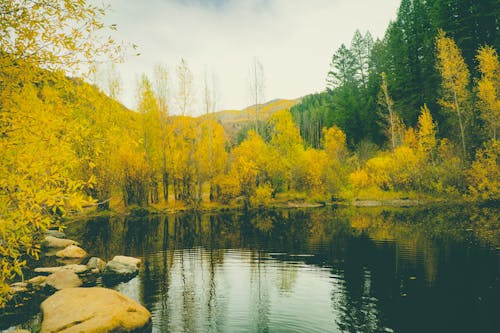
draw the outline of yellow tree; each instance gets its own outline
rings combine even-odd
[[[0,149],[2,155],[0,165],[0,307],[6,302],[8,287],[6,282],[16,274],[21,274],[21,270],[25,263],[24,254],[38,257],[40,235],[49,227],[58,225],[69,210],[78,209],[90,202],[81,192],[87,180],[74,177],[79,161],[72,148],[75,125],[54,88],[50,86],[51,80],[58,79],[57,75],[49,78],[43,73],[31,67],[21,69],[33,75],[30,81],[24,81],[22,86],[0,90],[2,109],[0,113]]]
[[[443,30],[439,30],[436,40],[437,62],[437,67],[441,75],[443,92],[442,98],[439,100],[439,104],[447,111],[454,112],[457,116],[459,126],[463,157],[466,157],[467,150],[466,143],[466,122],[470,112],[469,107],[470,94],[468,90],[469,78],[469,71],[466,65],[459,49],[453,39],[447,36]]]
[[[150,193],[149,198],[151,203],[158,203],[159,198],[158,191],[158,180],[161,167],[161,116],[158,103],[152,88],[151,82],[146,75],[143,75],[138,88],[138,98],[139,98],[137,110],[142,116],[142,143],[144,148],[146,159],[150,172],[148,184],[146,186],[149,190]]]
[[[423,153],[426,158],[432,158],[433,153],[436,148],[437,144],[436,137],[436,126],[433,120],[430,112],[426,104],[421,108],[421,112],[418,118],[418,130],[417,134],[418,140],[418,147],[419,151]]]
[[[86,201],[81,191],[86,181],[73,177],[79,161],[70,147],[75,125],[67,111],[65,103],[56,95],[54,84],[62,81],[61,74],[41,71],[40,67],[47,69],[63,68],[67,71],[77,71],[79,64],[101,56],[115,55],[121,50],[111,39],[101,39],[107,28],[102,20],[105,9],[93,5],[90,1],[42,0],[5,0],[0,3],[0,149],[2,155],[0,165],[0,307],[6,301],[8,287],[5,282],[15,273],[20,274],[24,263],[24,254],[37,256],[39,235],[48,227],[58,223],[68,210],[80,208]]]
[[[272,158],[272,153],[270,148],[259,135],[252,131],[250,131],[246,139],[237,147],[233,150],[231,158],[232,159],[231,170],[232,174],[238,176],[240,187],[240,192],[245,198],[247,203],[249,203],[251,197],[255,192],[257,186],[262,185],[269,181],[268,170],[269,172],[269,161],[277,158]]]
[[[481,111],[481,116],[482,118],[488,126],[491,136],[495,140],[497,140],[497,133],[500,126],[500,64],[496,50],[489,46],[484,46],[479,49],[476,59],[479,61],[479,69],[482,75],[480,80],[478,81],[477,86],[479,101],[478,105]]]
[[[289,110],[281,110],[272,115],[269,120],[270,134],[270,145],[275,151],[279,159],[273,159],[274,166],[268,171],[272,173],[272,178],[271,183],[275,191],[282,190],[288,190],[294,177],[298,170],[299,166],[298,160],[300,155],[303,150],[303,142],[298,127],[295,123]]]
[[[332,194],[339,192],[341,188],[347,181],[348,174],[347,172],[346,159],[348,151],[346,145],[346,136],[341,129],[336,126],[331,126],[333,127],[323,129],[323,140],[324,150],[328,159],[328,181],[329,189]]]

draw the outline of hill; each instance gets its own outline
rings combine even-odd
[[[256,105],[253,105],[241,110],[224,110],[216,112],[215,113],[216,120],[224,127],[225,132],[233,143],[235,142],[238,132],[246,126],[254,122],[255,120]],[[273,114],[278,111],[291,108],[302,100],[299,98],[294,100],[282,99],[275,99],[259,105],[258,112],[259,112],[258,119],[259,122],[265,122]],[[202,118],[207,116],[205,115],[199,117]]]

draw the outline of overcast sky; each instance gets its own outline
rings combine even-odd
[[[266,88],[265,93],[266,100],[278,98],[295,98],[324,90],[325,80],[332,54],[343,43],[349,44],[355,30],[359,29],[363,34],[367,29],[376,37],[382,37],[390,20],[394,20],[400,0],[149,0],[145,1],[129,0],[113,0],[106,22],[119,24],[116,39],[137,44],[141,55],[137,57],[128,57],[124,63],[118,66],[123,82],[123,92],[120,98],[126,106],[135,109],[135,79],[143,73],[151,76],[155,64],[165,64],[169,69],[175,95],[175,68],[181,58],[186,59],[194,75],[197,88],[201,91],[204,68],[215,75],[218,89],[217,109],[241,109],[251,104],[248,79],[253,58],[257,57],[264,67]]]

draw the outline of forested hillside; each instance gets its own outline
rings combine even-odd
[[[481,76],[476,51],[482,46],[488,45],[498,50],[500,43],[500,8],[495,0],[476,1],[470,0],[402,0],[396,20],[390,23],[382,40],[373,40],[369,32],[355,32],[350,45],[343,45],[333,54],[329,73],[325,73],[327,80],[325,92],[308,96],[303,99],[302,103],[292,108],[292,112],[301,129],[301,133],[308,145],[319,148],[321,127],[335,125],[345,131],[349,145],[352,149],[363,141],[372,142],[380,146],[386,143],[384,112],[384,102],[381,98],[381,73],[385,73],[389,92],[394,102],[394,111],[401,119],[405,126],[415,126],[422,106],[426,103],[433,117],[438,123],[438,136],[450,138],[454,142],[459,142],[460,133],[457,129],[457,119],[443,108],[439,101],[443,94],[440,75],[437,65],[435,40],[440,28],[457,43],[470,74],[466,87],[472,94],[470,99],[471,107],[477,99],[473,86]],[[471,112],[471,117],[467,120],[469,129],[466,137],[470,145],[469,156],[473,156],[475,150],[488,138],[482,128],[483,123],[477,112]]]

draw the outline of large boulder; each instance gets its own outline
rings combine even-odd
[[[40,333],[51,333],[56,332],[67,333],[86,332],[90,333],[95,332],[133,333],[151,332],[151,315],[148,310],[141,305],[127,297],[113,290],[104,288],[95,287],[93,288],[71,288],[61,290],[45,300],[41,305],[41,309],[43,313],[43,321]]]
[[[68,288],[73,288],[80,287],[83,283],[76,273],[68,270],[62,270],[54,273],[50,275],[46,278],[46,284],[57,290],[60,290]]]
[[[71,245],[79,245],[79,243],[73,240],[60,238],[49,235],[44,238],[42,245],[48,248],[63,248],[67,247]]]
[[[112,260],[107,263],[103,272],[103,280],[106,285],[112,285],[121,282],[127,281],[134,277],[138,274],[141,260],[136,258],[123,256],[115,256]]]
[[[65,248],[64,249],[57,252],[56,251],[56,256],[62,258],[84,258],[88,256],[87,252],[81,248],[75,245],[70,245]]]

